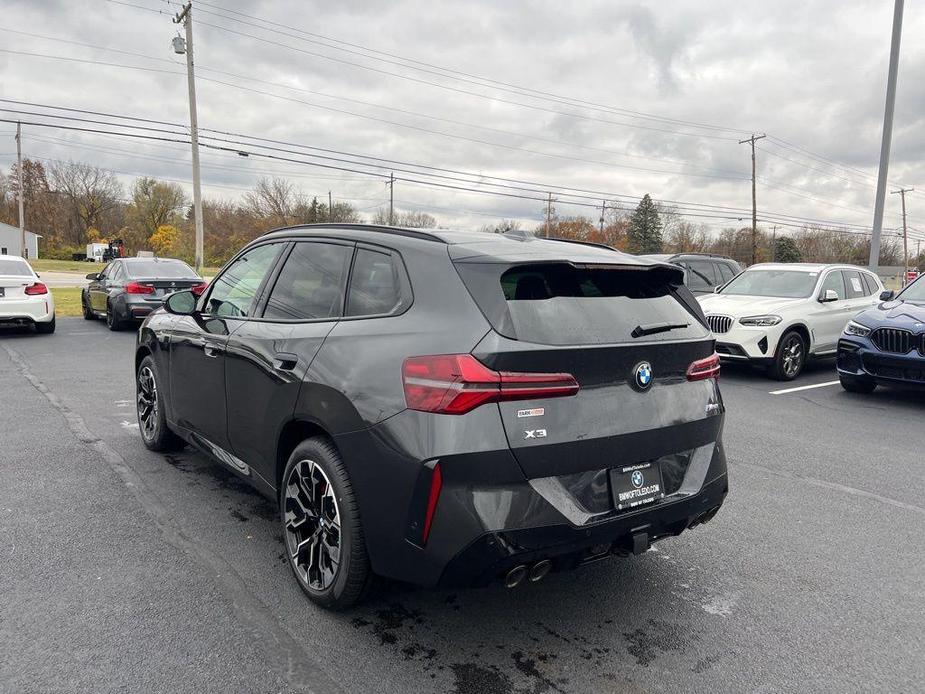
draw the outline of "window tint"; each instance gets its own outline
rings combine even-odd
[[[565,264],[515,266],[501,275],[500,282],[510,320],[510,328],[495,326],[501,333],[519,340],[553,345],[625,343],[634,341],[632,334],[637,326],[663,322],[679,326],[676,330],[645,336],[646,341],[671,341],[702,337],[705,333],[703,326],[684,307],[670,290],[671,274],[659,271],[633,272],[609,269],[580,269]]]
[[[718,283],[714,274],[714,266],[712,262],[699,260],[691,260],[686,263],[689,269],[688,276],[688,284],[691,289],[710,289]]]
[[[205,307],[205,312],[218,316],[242,317],[251,315],[256,294],[268,271],[276,260],[280,250],[280,244],[267,244],[252,249],[238,258],[215,279]]]
[[[845,299],[846,295],[844,283],[841,271],[831,271],[826,277],[820,289],[819,295],[820,297],[824,296],[825,292],[830,289],[835,291],[838,295],[839,299]]]
[[[872,295],[880,292],[879,288],[878,283],[875,277],[871,274],[862,272],[861,275],[865,283],[867,290],[866,295]]]
[[[23,276],[31,277],[32,275],[31,267],[25,261],[17,259],[0,259],[0,275]]]
[[[265,318],[288,320],[306,320],[339,317],[343,303],[343,285],[353,248],[349,246],[322,243],[300,242],[295,245],[276,281],[263,314]]]
[[[357,252],[351,277],[351,284],[348,299],[347,316],[354,316],[387,314],[397,310],[402,302],[401,282],[403,271],[396,260],[389,254],[360,248]]]
[[[173,259],[143,259],[125,262],[127,274],[135,278],[162,278],[166,279],[181,278],[197,278],[195,271],[182,261]]]
[[[847,292],[847,298],[852,299],[861,298],[866,295],[866,289],[858,271],[843,271],[844,278]]]

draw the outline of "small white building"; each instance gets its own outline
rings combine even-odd
[[[0,255],[21,255],[21,237],[19,228],[11,225],[0,222]],[[38,258],[38,240],[41,236],[26,230],[26,254],[27,258]]]

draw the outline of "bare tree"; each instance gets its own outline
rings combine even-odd
[[[72,162],[54,163],[50,168],[50,177],[55,191],[65,197],[71,208],[72,218],[70,228],[71,241],[76,245],[82,245],[86,240],[87,231],[92,228],[100,228],[104,215],[119,206],[122,192],[122,186],[111,172],[82,163]]]
[[[297,210],[304,208],[307,203],[291,182],[281,178],[275,177],[271,179],[260,178],[255,185],[254,190],[244,195],[245,204],[255,217],[272,220],[273,225],[282,225],[291,224],[296,221]]]
[[[438,220],[428,213],[417,211],[401,211],[395,210],[393,216],[393,224],[396,226],[412,228],[435,228]],[[378,208],[373,218],[371,223],[381,225],[389,225],[389,213],[388,208]]]

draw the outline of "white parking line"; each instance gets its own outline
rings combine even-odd
[[[833,381],[810,385],[791,388],[773,391],[769,393],[773,395],[778,395],[813,389],[818,388],[840,384],[840,380]]]

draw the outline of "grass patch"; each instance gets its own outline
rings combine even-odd
[[[57,317],[67,317],[82,316],[81,292],[81,288],[51,288],[51,292],[54,298],[55,304],[55,312]]]
[[[92,272],[100,272],[105,264],[91,262],[67,260],[41,259],[31,259],[28,261],[35,271],[40,274],[43,271],[68,272],[79,273],[85,275]]]

